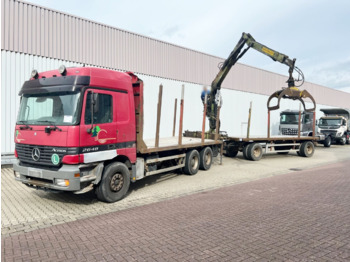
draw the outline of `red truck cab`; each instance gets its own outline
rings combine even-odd
[[[136,78],[133,74],[103,69],[86,67],[74,68],[63,68],[38,74],[35,70],[30,80],[25,82],[20,92],[21,102],[15,133],[15,155],[19,158],[14,167],[16,178],[27,185],[67,191],[79,191],[96,178],[94,169],[98,167],[99,162],[120,158],[129,165],[136,163],[136,139],[133,82]]]

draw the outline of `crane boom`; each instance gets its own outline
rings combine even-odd
[[[241,57],[251,48],[269,57],[273,60],[288,66],[289,79],[287,80],[288,88],[278,91],[271,95],[268,101],[268,108],[271,110],[275,110],[279,108],[279,103],[281,98],[287,98],[295,100],[297,99],[301,101],[306,111],[313,111],[315,108],[315,102],[312,96],[306,91],[300,91],[295,86],[295,81],[304,81],[303,75],[300,69],[295,67],[295,63],[296,59],[291,59],[286,55],[276,51],[258,42],[249,34],[243,32],[242,36],[228,58],[223,62],[217,75],[211,85],[211,91],[209,96],[207,116],[209,117],[210,127],[211,131],[215,130],[216,116],[216,111],[215,99],[217,91],[221,89],[221,85],[232,68]],[[314,102],[314,108],[308,109],[305,108],[305,103],[302,99],[308,97]],[[269,106],[270,100],[275,97],[279,100],[277,106]],[[295,80],[293,76],[294,69],[301,75],[302,79]]]

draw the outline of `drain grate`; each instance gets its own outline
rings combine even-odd
[[[298,168],[291,168],[288,170],[295,171],[302,171],[302,169]]]

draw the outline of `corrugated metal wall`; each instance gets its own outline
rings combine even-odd
[[[19,98],[18,94],[24,81],[28,80],[32,69],[35,68],[40,71],[44,71],[57,68],[62,64],[69,66],[82,66],[82,64],[69,62],[67,61],[14,52],[2,51],[1,54],[2,66],[1,77],[1,107],[2,111],[1,122],[2,129],[1,140],[1,154],[13,154],[14,148],[14,130],[17,114],[19,107]],[[144,105],[145,109],[144,128],[144,138],[154,138],[155,134],[157,107],[155,100],[158,96],[158,88],[161,83],[164,87],[160,137],[167,137],[172,135],[174,101],[176,97],[180,102],[181,87],[183,83],[185,86],[185,99],[184,130],[201,130],[202,120],[202,111],[203,107],[200,97],[202,86],[198,84],[184,82],[141,74],[138,75],[145,83],[145,94]],[[224,102],[221,112],[221,122],[222,130],[227,131],[230,135],[245,136],[247,124],[249,102],[253,100],[253,108],[251,132],[252,135],[266,135],[267,110],[266,107],[267,96],[228,89],[222,89]],[[281,110],[290,109],[298,109],[299,103],[289,100],[283,100],[281,104]],[[271,120],[272,134],[277,134],[279,118],[278,112],[273,112]],[[317,109],[327,107],[323,105],[318,105]],[[321,112],[317,111],[317,117],[321,117]],[[178,109],[177,116],[179,116],[179,104]]]
[[[2,0],[2,49],[5,50],[81,63],[121,70],[129,70],[138,73],[199,84],[209,85],[219,70],[217,66],[223,59],[129,32],[43,7],[21,1],[7,0]],[[268,95],[277,90],[285,83],[287,77],[248,66],[239,63],[228,76],[222,87],[226,88],[259,94]],[[305,83],[303,88],[308,90],[319,103],[342,107],[350,107],[350,94],[310,83]]]

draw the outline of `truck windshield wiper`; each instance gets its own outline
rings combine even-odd
[[[22,130],[27,129],[33,130],[31,129],[33,128],[29,126],[26,121],[17,121],[18,123],[22,123],[22,124],[26,126],[24,128],[23,126],[19,128]]]
[[[62,131],[62,129],[56,126],[56,125],[53,121],[45,120],[40,120],[36,122],[41,122],[50,124],[51,125],[55,127],[46,127],[45,130],[46,133],[50,133],[53,129],[53,131],[57,130]]]

